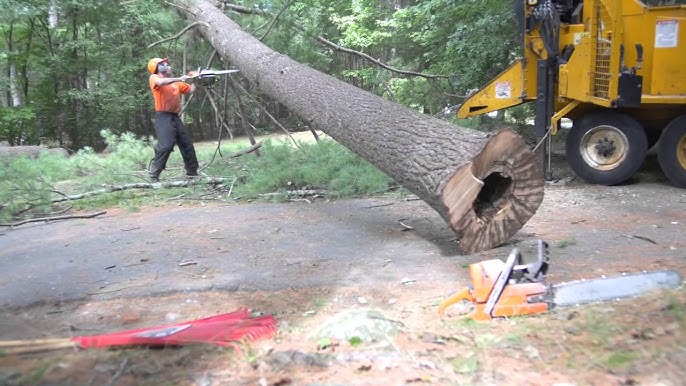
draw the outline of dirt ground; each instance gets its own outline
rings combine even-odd
[[[682,288],[615,302],[554,309],[541,315],[476,322],[464,316],[464,306],[453,307],[443,319],[436,312],[441,300],[469,284],[468,264],[492,258],[504,259],[514,246],[533,259],[537,239],[550,243],[550,269],[546,281],[553,283],[645,270],[674,269],[686,276],[686,191],[669,187],[652,158],[631,183],[615,187],[591,186],[572,178],[562,167],[554,173],[563,180],[547,185],[543,206],[506,246],[471,255],[459,255],[457,242],[445,223],[424,202],[405,197],[380,197],[346,200],[320,199],[281,204],[189,200],[145,208],[135,213],[110,208],[106,216],[91,219],[28,225],[1,231],[0,240],[0,340],[72,337],[163,325],[229,312],[245,307],[256,313],[274,315],[280,326],[275,337],[233,347],[200,346],[161,349],[65,350],[26,355],[0,356],[0,385],[454,385],[680,385],[686,377],[686,291]],[[321,338],[317,332],[336,315],[352,310],[374,310],[398,328],[396,333],[370,343]]]

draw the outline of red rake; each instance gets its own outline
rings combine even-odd
[[[209,343],[221,346],[233,345],[244,340],[252,341],[273,337],[277,330],[277,323],[275,318],[269,315],[250,317],[248,309],[242,309],[234,312],[177,324],[118,332],[114,333],[88,336],[79,336],[71,338],[28,340],[6,341],[0,341],[0,353],[11,354],[29,353],[73,347],[84,348],[101,348],[119,346],[175,346],[199,343]]]

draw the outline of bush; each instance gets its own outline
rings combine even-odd
[[[169,197],[197,193],[198,185],[189,188],[130,190],[123,192],[112,192],[77,201],[62,204],[61,208],[53,208],[52,200],[65,194],[71,195],[83,193],[110,185],[147,181],[147,163],[152,153],[151,140],[140,139],[129,133],[118,135],[104,129],[101,133],[110,150],[111,154],[98,154],[91,148],[85,147],[68,159],[54,154],[46,154],[35,160],[24,157],[15,158],[0,170],[0,220],[6,221],[20,216],[46,214],[72,204],[81,209],[98,209],[108,206],[120,206],[129,207],[154,203]],[[227,160],[215,159],[205,171],[212,176],[234,178],[232,198],[239,197],[255,198],[264,193],[277,193],[272,199],[286,199],[288,191],[306,189],[327,190],[327,196],[345,197],[378,194],[393,189],[393,181],[379,170],[346,148],[331,140],[323,140],[313,143],[298,143],[297,147],[289,143],[268,140],[260,149],[261,157],[257,157],[253,154]],[[202,160],[212,160],[214,149],[198,146],[198,158]],[[178,154],[170,158],[168,166],[173,169],[184,165]],[[231,142],[230,147],[242,146]]]
[[[392,180],[379,170],[344,147],[331,140],[321,140],[313,144],[299,143],[300,150],[287,144],[276,144],[268,141],[262,148],[262,158],[252,157],[243,167],[247,172],[241,185],[237,187],[237,194],[253,197],[261,193],[276,192],[304,189],[326,189],[332,196],[353,196],[373,194],[389,190],[393,184]]]
[[[35,116],[35,112],[31,107],[25,106],[0,108],[0,141],[7,141],[10,145],[29,144],[38,144],[38,136],[36,128]]]

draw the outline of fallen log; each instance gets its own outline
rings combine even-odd
[[[387,100],[308,67],[272,50],[243,30],[220,10],[206,0],[175,0],[175,4],[183,11],[188,21],[201,23],[196,27],[214,47],[226,63],[236,66],[245,77],[263,92],[281,103],[300,118],[367,160],[427,203],[443,217],[457,234],[462,252],[471,253],[496,247],[506,241],[520,229],[536,211],[542,201],[544,190],[544,178],[537,159],[520,137],[510,129],[491,134],[458,127]]]
[[[6,161],[14,157],[20,157],[22,156],[32,158],[39,158],[43,154],[51,153],[60,155],[66,157],[70,156],[66,149],[60,148],[50,148],[39,146],[0,146],[0,158]]]

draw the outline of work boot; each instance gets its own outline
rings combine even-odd
[[[197,172],[187,172],[186,177],[186,179],[198,179],[203,178],[208,176],[204,173],[195,171]]]

